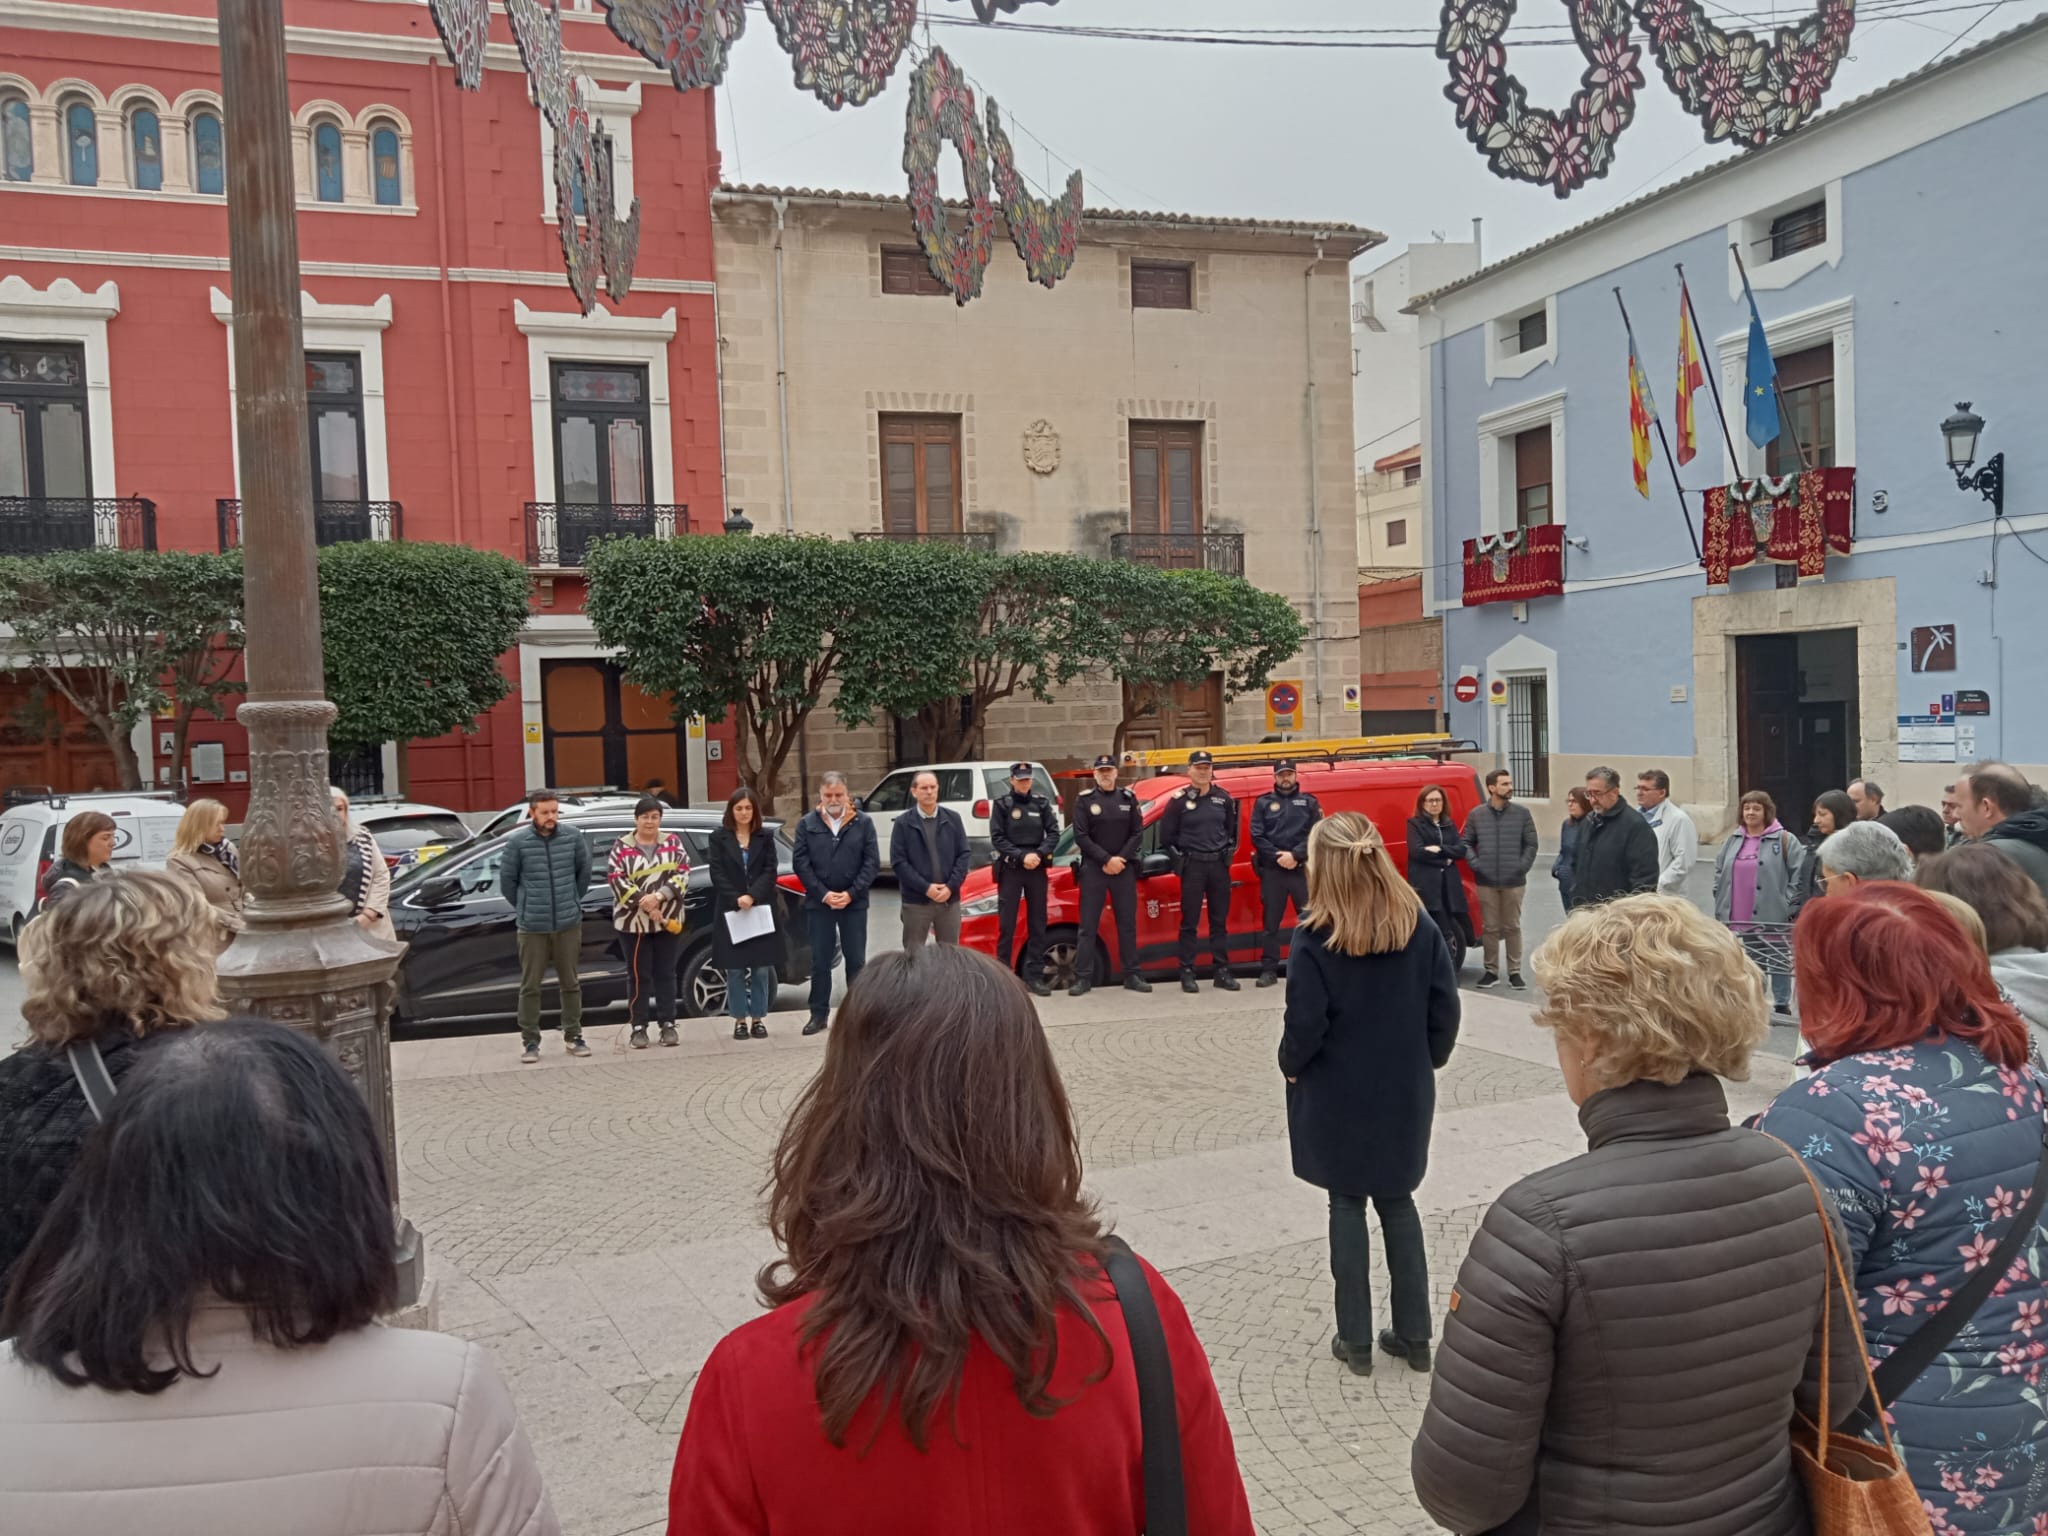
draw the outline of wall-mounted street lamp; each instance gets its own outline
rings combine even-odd
[[[1959,402],[1956,413],[1942,424],[1948,463],[1955,474],[1960,489],[1977,491],[1994,507],[1994,517],[2003,515],[2003,453],[1994,455],[1973,475],[1970,470],[1975,461],[1979,437],[1985,424],[1983,419],[1972,411],[1970,402]]]
[[[723,526],[724,532],[730,535],[749,535],[753,530],[753,524],[741,508],[734,507],[725,520]]]

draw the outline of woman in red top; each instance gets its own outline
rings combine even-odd
[[[1138,1390],[1120,1307],[1101,1266],[1104,1230],[1083,1189],[1079,1148],[1064,1088],[1028,996],[1014,977],[971,950],[941,945],[889,954],[871,964],[846,999],[819,1074],[795,1107],[774,1159],[770,1224],[787,1257],[763,1269],[759,1289],[775,1310],[727,1335],[703,1366],[681,1439],[671,1489],[669,1536],[1137,1536],[1145,1527]],[[1253,1529],[1230,1434],[1204,1352],[1177,1295],[1145,1265],[1171,1357],[1191,1536],[1249,1536]]]

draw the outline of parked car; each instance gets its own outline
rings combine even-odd
[[[393,1027],[466,1017],[510,1017],[516,1012],[519,975],[513,910],[498,893],[498,875],[507,835],[480,838],[400,877],[393,886],[391,915],[398,938],[409,946],[400,969]],[[592,851],[593,883],[585,894],[581,969],[586,1014],[630,1001],[630,979],[624,946],[611,921],[612,898],[603,873],[611,844],[634,828],[630,801],[622,809],[564,805],[563,821],[583,833]],[[708,837],[721,824],[719,811],[669,811],[663,825],[683,837],[691,862],[685,905],[686,927],[678,960],[679,1006],[687,1017],[715,1016],[725,1007],[725,975],[711,960],[714,908],[708,870]],[[785,986],[809,981],[810,956],[799,896],[784,891],[777,916],[785,951],[778,978]],[[551,977],[543,1006],[548,1017],[559,1016],[559,996]],[[774,822],[785,869],[793,851]]]
[[[406,801],[366,799],[351,802],[351,817],[357,826],[371,831],[393,872],[403,871],[468,843],[473,836],[456,812],[440,807]]]
[[[121,868],[162,868],[169,854],[184,807],[168,794],[135,793],[62,794],[17,805],[0,816],[0,915],[8,941],[16,941],[38,902],[44,875],[59,856],[63,826],[72,816],[87,810],[100,811],[116,821],[114,863]]]
[[[1468,767],[1433,761],[1387,760],[1301,765],[1301,787],[1318,797],[1326,815],[1341,811],[1365,812],[1378,827],[1399,870],[1407,870],[1406,823],[1424,786],[1441,784],[1450,800],[1450,815],[1460,823],[1482,798],[1476,773]],[[1168,854],[1159,847],[1160,820],[1169,798],[1188,783],[1176,774],[1145,780],[1131,786],[1142,803],[1146,827],[1140,849],[1137,931],[1141,970],[1171,976],[1178,971],[1179,887]],[[1228,936],[1233,966],[1255,966],[1262,960],[1264,923],[1260,889],[1249,840],[1249,812],[1256,797],[1272,789],[1272,770],[1262,766],[1218,769],[1214,783],[1237,800],[1240,812],[1239,844],[1233,861]],[[1075,866],[1079,859],[1072,827],[1067,827],[1054,853],[1048,883],[1048,960],[1055,986],[1069,986],[1075,977],[1080,899]],[[963,886],[962,944],[995,957],[999,930],[998,898],[991,870],[972,872]],[[1098,970],[1106,968],[1117,948],[1113,912],[1106,904],[1099,927]],[[1470,869],[1461,870],[1476,926],[1479,907]],[[1019,921],[1011,967],[1021,963],[1026,925]],[[1206,917],[1200,936],[1199,954],[1208,958]]]
[[[630,821],[633,808],[640,797],[634,794],[606,790],[602,791],[563,791],[558,799],[565,815],[576,813],[622,813]],[[475,835],[479,841],[511,830],[530,820],[531,809],[529,801],[522,800],[491,817]]]
[[[912,782],[919,773],[932,772],[938,776],[940,804],[960,815],[969,839],[971,858],[975,868],[992,862],[989,822],[992,801],[1009,792],[1009,761],[917,765],[892,772],[861,800],[862,809],[874,818],[883,873],[890,872],[889,845],[891,828],[897,816],[913,808]],[[1036,790],[1057,805],[1060,797],[1049,772],[1042,764],[1033,764]]]

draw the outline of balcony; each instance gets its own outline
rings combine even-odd
[[[23,556],[99,548],[154,551],[157,547],[154,501],[142,497],[99,498],[0,497],[0,555]]]
[[[1240,533],[1120,533],[1110,536],[1110,558],[1148,564],[1163,569],[1200,569],[1242,578],[1244,571],[1244,536]]]
[[[402,541],[402,504],[390,501],[329,501],[314,502],[316,544],[322,547],[341,543]],[[216,502],[219,546],[223,553],[241,545],[241,500],[220,499]]]
[[[882,541],[941,544],[973,552],[992,554],[997,552],[997,534],[987,531],[867,530],[854,533],[853,538],[859,542]]]
[[[525,507],[528,568],[539,570],[580,570],[591,542],[607,537],[666,538],[690,532],[689,510],[686,504],[601,504],[529,502]]]

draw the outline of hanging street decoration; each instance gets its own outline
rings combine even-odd
[[[472,0],[429,0],[431,14],[454,70],[458,87],[467,90],[479,90],[489,37],[491,14],[488,4]]]
[[[912,222],[933,273],[961,305],[980,294],[992,253],[996,209],[990,197],[990,172],[981,140],[975,95],[944,50],[933,47],[912,74],[903,165],[909,175]],[[957,151],[967,192],[966,227],[951,231],[946,206],[939,190],[937,170],[943,144],[950,142]]]
[[[1082,173],[1077,169],[1070,174],[1065,192],[1051,203],[1034,195],[1027,188],[1017,168],[1012,143],[1003,128],[997,102],[991,97],[987,104],[987,127],[996,193],[1013,242],[1032,279],[1050,289],[1071,270],[1077,254],[1084,203]]]
[[[601,0],[612,34],[652,63],[669,70],[679,91],[718,85],[724,77],[730,45],[743,33],[746,17],[745,0]]]
[[[1013,14],[1023,5],[1033,0],[972,0],[974,12],[979,21],[992,24],[1003,13]],[[1058,0],[1039,0],[1039,3],[1055,4]]]
[[[918,15],[918,0],[762,0],[780,42],[794,63],[796,83],[835,110],[847,105],[861,106],[880,93],[892,76],[908,44]]]
[[[1500,178],[1547,186],[1561,199],[1610,171],[1616,142],[1633,118],[1636,94],[1645,83],[1641,48],[1631,33],[1632,21],[1641,22],[1667,84],[1702,123],[1708,142],[1727,140],[1750,150],[1795,131],[1817,111],[1849,44],[1855,26],[1854,0],[1823,0],[1799,26],[1778,28],[1769,38],[1715,26],[1698,0],[1616,0],[1566,0],[1574,35],[1587,61],[1579,89],[1561,111],[1529,106],[1524,85],[1506,69],[1504,35],[1516,11],[1516,0],[1444,0],[1436,54],[1452,67],[1445,92],[1470,140]]]

